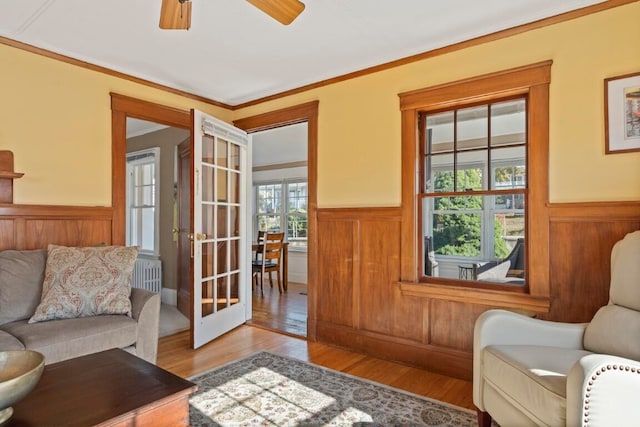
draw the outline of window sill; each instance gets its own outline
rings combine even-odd
[[[549,311],[550,305],[549,298],[533,296],[528,294],[510,292],[506,291],[494,290],[426,283],[404,282],[399,282],[400,288],[402,295],[451,301],[505,308],[529,310],[538,313],[545,313]]]

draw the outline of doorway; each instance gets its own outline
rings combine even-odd
[[[316,341],[317,327],[316,307],[317,301],[316,291],[317,275],[317,238],[316,234],[317,226],[317,157],[318,135],[318,118],[319,102],[314,101],[241,119],[234,120],[234,125],[252,134],[263,131],[300,123],[307,123],[307,129],[307,250],[306,254],[307,262],[307,284],[306,288],[307,314],[306,318],[307,322],[306,338],[310,341]],[[256,144],[254,140],[254,150]]]
[[[126,153],[127,163],[126,194],[126,244],[139,246],[140,250],[132,280],[133,286],[145,288],[151,291],[162,293],[160,335],[165,336],[189,329],[189,255],[187,243],[186,259],[181,241],[185,239],[188,232],[189,200],[189,180],[179,188],[181,171],[189,176],[189,158],[185,159],[187,170],[183,171],[185,164],[179,161],[186,145],[188,157],[190,144],[190,130],[127,117],[126,126]],[[180,221],[186,214],[187,219],[186,232]],[[185,271],[184,262],[188,265]],[[185,297],[185,283],[187,288]]]
[[[308,205],[307,300],[307,339],[315,342],[317,334],[317,298],[316,294],[317,272],[317,167],[318,121],[319,101],[312,101],[307,103],[244,118],[234,121],[234,125],[250,133],[302,122],[308,122]],[[125,187],[126,119],[130,117],[159,123],[184,129],[191,129],[192,121],[189,112],[117,94],[111,92],[112,124],[112,244],[121,245],[125,244]]]
[[[308,158],[307,147],[308,124],[303,122],[252,133],[253,149],[253,208],[251,217],[253,226],[253,241],[257,240],[258,231],[278,233],[285,233],[286,250],[283,255],[286,259],[287,274],[280,279],[284,281],[286,276],[288,291],[280,294],[278,286],[273,285],[265,279],[264,292],[260,291],[260,286],[253,287],[252,324],[291,335],[305,337],[307,333],[307,303],[308,193]]]

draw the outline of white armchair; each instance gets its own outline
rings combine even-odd
[[[640,412],[636,412],[640,394],[640,231],[629,234],[614,246],[611,256],[610,300],[608,305],[600,308],[589,324],[570,324],[534,319],[503,310],[488,310],[477,319],[474,332],[473,399],[478,411],[479,426],[490,426],[492,418],[502,426],[611,426],[640,425]]]

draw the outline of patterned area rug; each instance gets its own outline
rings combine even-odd
[[[192,426],[309,426],[313,425],[344,426],[476,426],[476,416],[472,411],[423,397],[312,364],[266,352],[260,352],[244,359],[238,360],[190,379],[198,384],[199,390],[190,398],[190,420]]]

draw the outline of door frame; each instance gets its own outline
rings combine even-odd
[[[234,126],[244,130],[248,133],[252,133],[294,124],[306,122],[308,126],[307,135],[307,153],[308,219],[307,286],[307,317],[307,341],[316,341],[317,321],[317,256],[318,252],[317,243],[317,166],[318,122],[319,100],[253,116],[238,119],[233,121]]]
[[[113,245],[124,245],[126,240],[126,148],[127,144],[126,127],[128,117],[159,123],[167,126],[189,130],[192,140],[191,117],[190,112],[118,94],[111,92],[112,125],[111,169],[112,175],[112,207],[111,240]],[[189,319],[192,322],[193,313]],[[191,323],[189,329],[194,329]]]
[[[112,221],[111,228],[112,245],[124,245],[126,236],[126,121],[128,117],[155,122],[173,127],[185,129],[191,131],[191,119],[190,112],[126,96],[111,92],[112,128],[111,166],[112,180]]]

